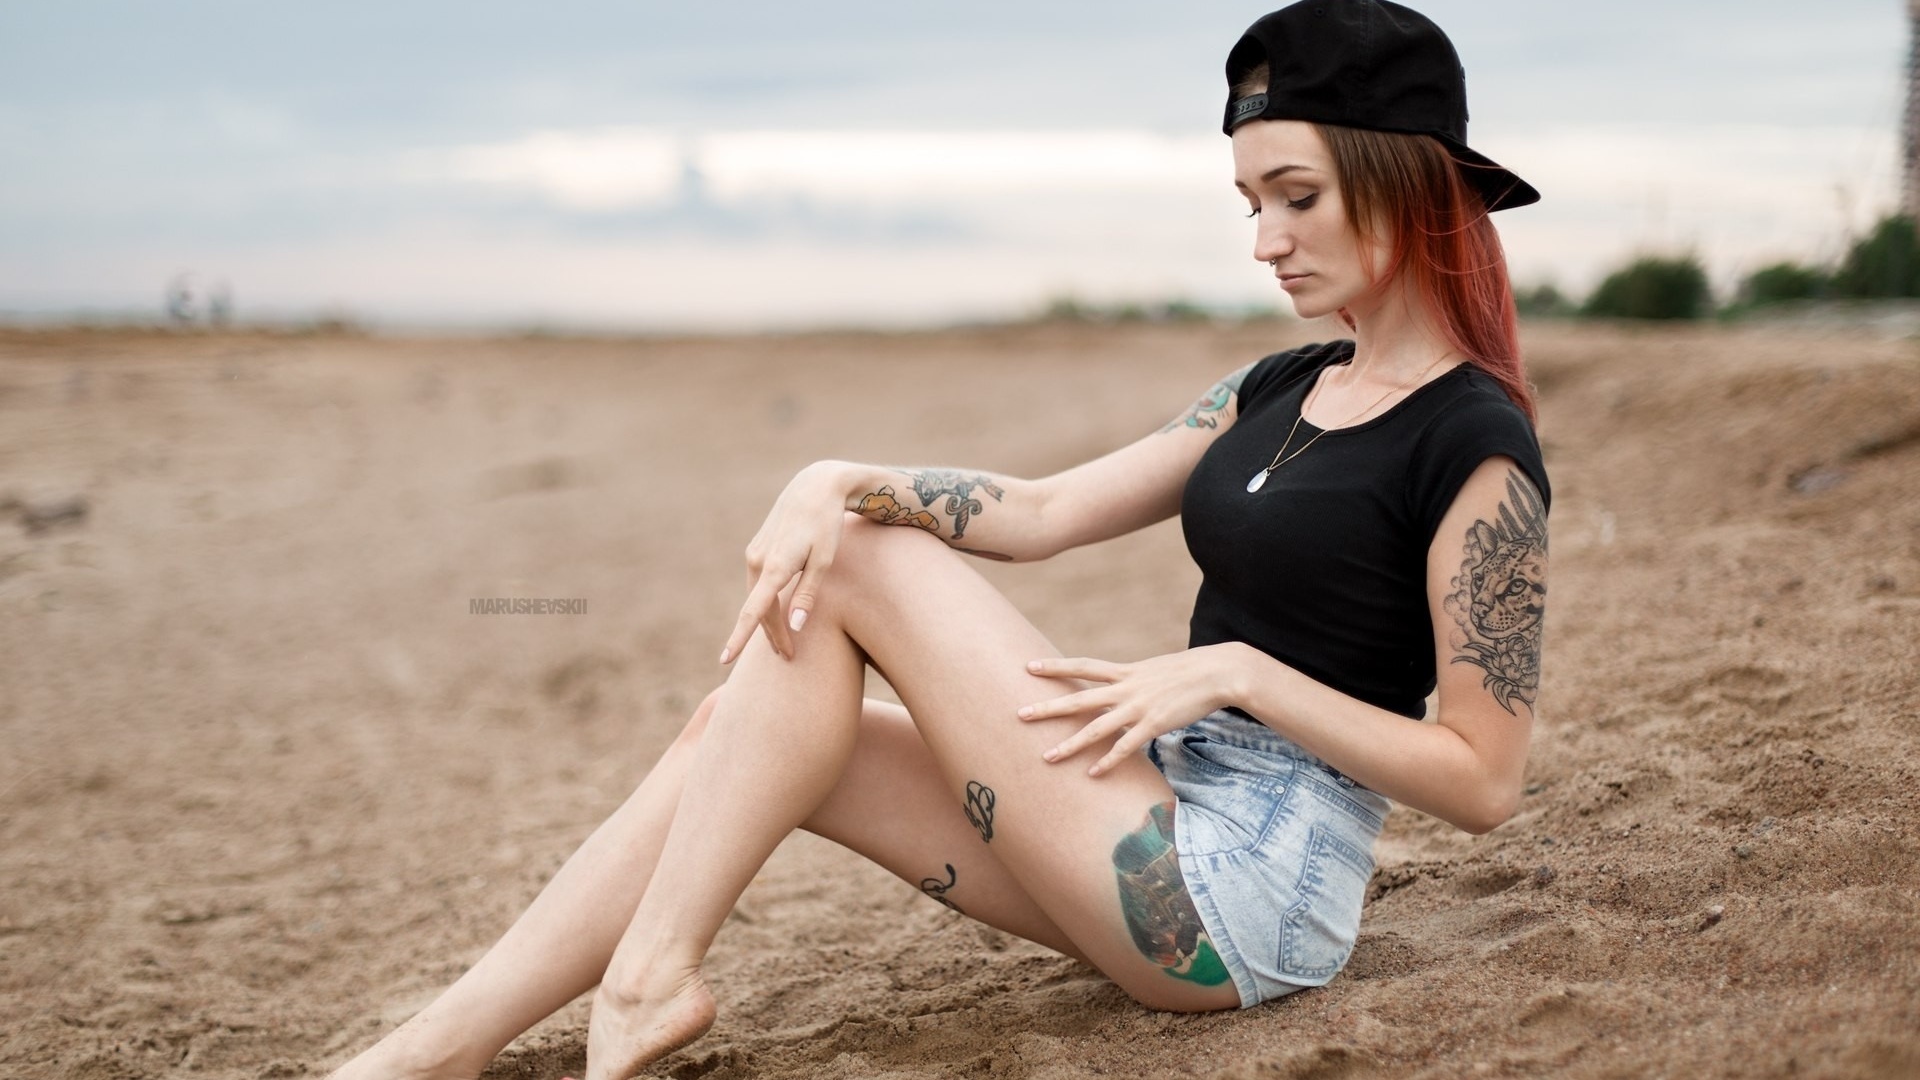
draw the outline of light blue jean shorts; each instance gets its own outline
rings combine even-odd
[[[1372,847],[1391,805],[1387,799],[1347,778],[1266,726],[1223,709],[1154,739],[1147,751],[1176,794],[1175,839],[1181,871],[1202,923],[1235,984],[1243,1008],[1301,989],[1326,984],[1345,964],[1355,943],[1366,889],[1374,867]]]

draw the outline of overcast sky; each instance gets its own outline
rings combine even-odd
[[[379,323],[652,328],[930,322],[1030,313],[1052,296],[1284,306],[1251,253],[1252,226],[1231,186],[1228,140],[1218,133],[1225,51],[1267,4],[1114,0],[1105,3],[675,2],[288,4],[13,1],[0,5],[0,313],[154,312],[171,276],[228,282],[241,315],[294,317],[333,309]],[[1618,0],[1605,4],[1432,0],[1419,5],[1452,35],[1469,73],[1472,144],[1536,184],[1545,201],[1498,217],[1517,278],[1583,292],[1608,268],[1641,251],[1698,250],[1723,285],[1775,258],[1828,259],[1895,199],[1906,26],[1899,0]]]

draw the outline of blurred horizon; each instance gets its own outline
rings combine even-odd
[[[1287,308],[1268,274],[1250,258],[1252,234],[1218,127],[1223,56],[1245,25],[1277,4],[1110,2],[1091,19],[1084,4],[981,2],[965,14],[850,0],[799,6],[570,3],[528,10],[494,2],[286,9],[195,0],[165,7],[124,2],[0,7],[0,321],[159,316],[168,286],[186,276],[199,300],[224,289],[240,323],[338,318],[377,328],[655,332],[940,325],[1031,317],[1062,297],[1096,305],[1184,303],[1243,314]],[[1895,0],[1840,0],[1820,7],[1623,0],[1598,13],[1501,0],[1429,0],[1415,5],[1449,31],[1469,72],[1472,144],[1540,187],[1543,203],[1498,215],[1516,286],[1549,283],[1576,295],[1637,254],[1696,251],[1721,290],[1770,261],[1826,261],[1896,201],[1908,20]]]

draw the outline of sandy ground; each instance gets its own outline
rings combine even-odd
[[[1229,370],[1324,327],[1239,327],[1076,327],[696,341],[450,340],[0,331],[0,1076],[92,1079],[318,1075],[415,1010],[480,954],[572,849],[630,790],[722,671],[713,660],[745,590],[740,550],[791,473],[822,456],[1047,474],[1150,432]],[[723,1010],[713,1033],[657,1070],[672,1077],[1920,1076],[1920,345],[1860,337],[1548,326],[1529,333],[1556,493],[1546,673],[1526,800],[1514,821],[1479,839],[1402,808],[1390,820],[1352,966],[1331,986],[1238,1014],[1145,1013],[1085,966],[974,925],[828,842],[800,835],[779,850],[722,932],[709,969]],[[983,568],[1065,652],[1123,659],[1180,649],[1197,574],[1174,522],[1042,564]],[[488,1076],[555,1078],[582,1063],[586,1007],[579,1001],[508,1049]],[[470,616],[470,597],[585,597],[586,615]]]

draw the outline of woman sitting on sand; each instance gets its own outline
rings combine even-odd
[[[631,798],[583,844],[502,940],[433,1004],[335,1074],[336,1078],[473,1077],[519,1033],[596,985],[587,1045],[587,1080],[622,1079],[703,1033],[715,1019],[702,959],[737,898],[781,839],[801,827],[854,849],[963,914],[1089,963],[1150,1009],[1192,1011],[1244,1007],[1330,980],[1350,955],[1373,862],[1369,851],[1393,799],[1479,834],[1509,818],[1519,798],[1538,678],[1548,498],[1503,255],[1487,213],[1538,198],[1526,183],[1465,146],[1465,79],[1450,43],[1433,23],[1397,4],[1367,0],[1308,0],[1259,19],[1230,53],[1227,117],[1238,187],[1258,216],[1255,258],[1270,266],[1303,319],[1340,314],[1353,338],[1274,354],[1228,375],[1166,427],[1099,459],[1037,482],[973,471],[814,463],[789,483],[745,553],[756,579],[720,660],[734,666]],[[1202,573],[1187,651],[1128,663],[1064,657],[959,554],[1029,561],[1136,530],[1177,514]],[[869,663],[898,691],[905,708],[860,697]],[[1437,684],[1438,722],[1418,723]]]

